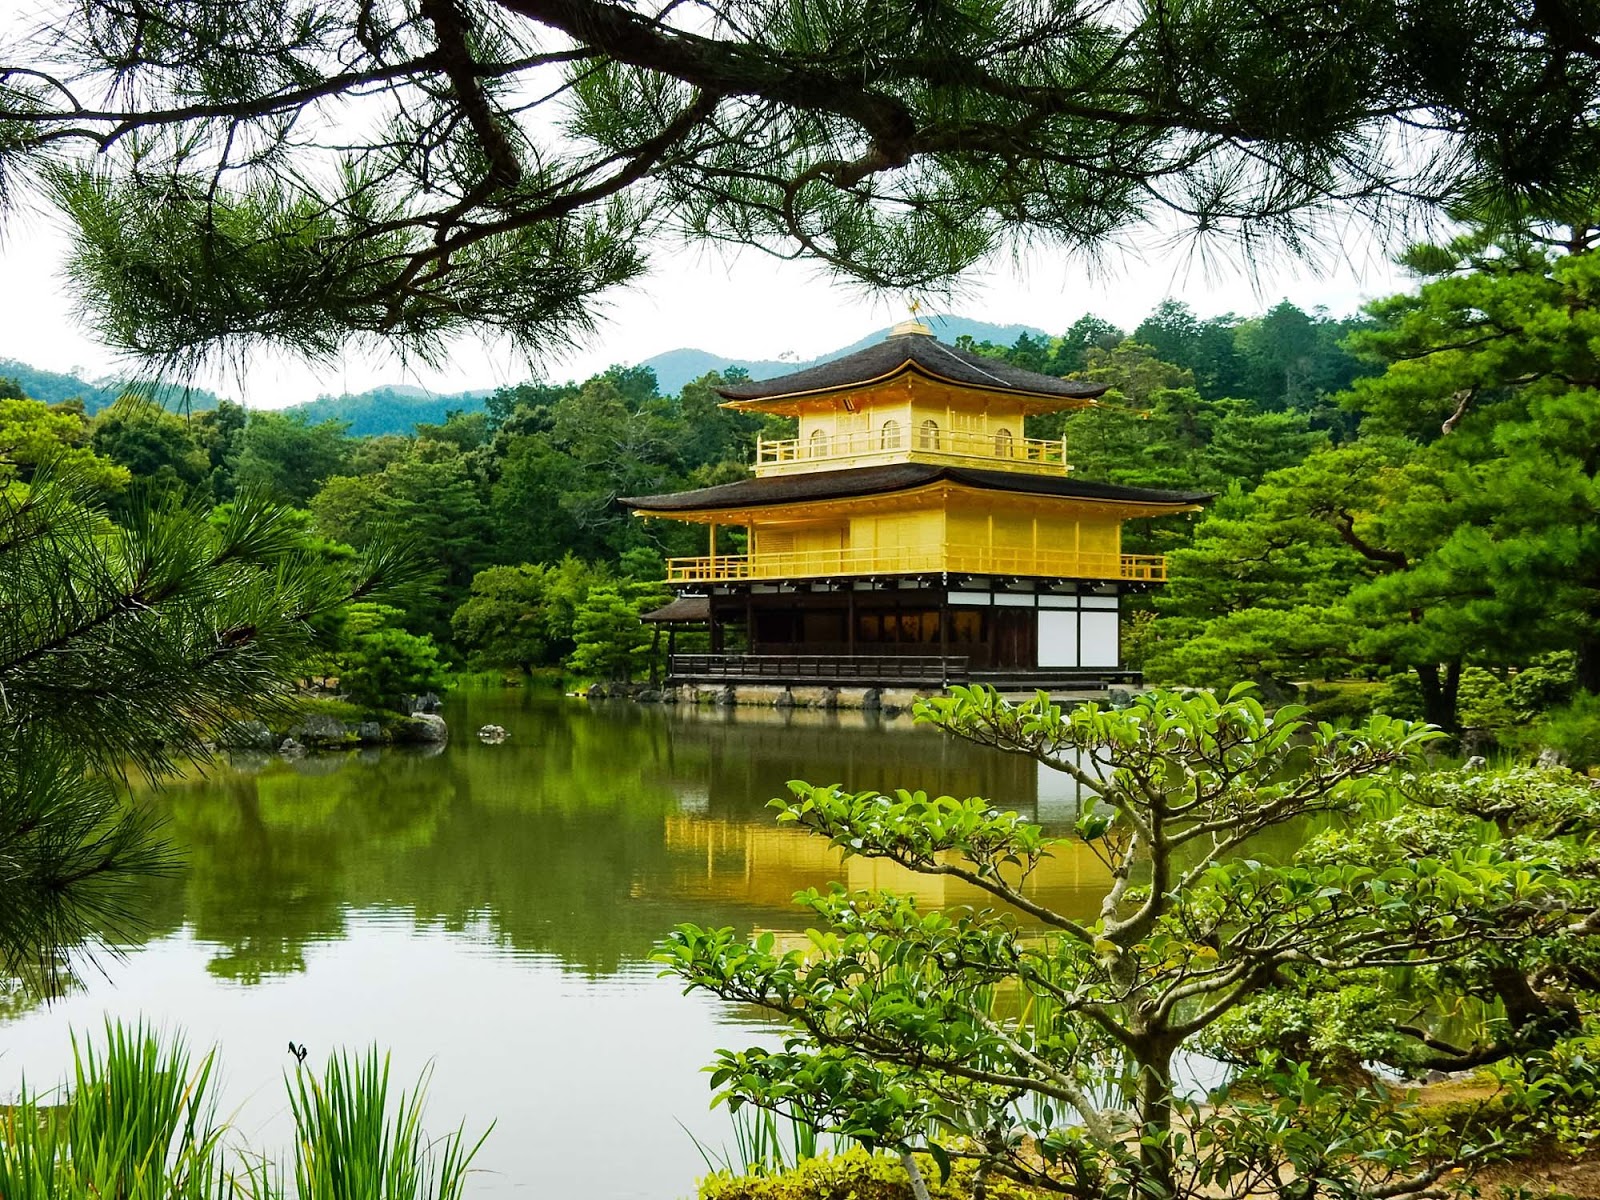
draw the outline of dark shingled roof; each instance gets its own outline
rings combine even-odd
[[[644,622],[663,623],[688,623],[709,621],[710,615],[710,604],[708,596],[682,596],[661,607],[641,615],[639,619]]]
[[[1102,395],[1110,385],[1067,380],[1040,374],[943,344],[925,333],[894,334],[851,355],[774,379],[741,383],[718,389],[720,394],[731,401],[767,400],[807,393],[851,388],[888,376],[913,363],[931,375],[956,383],[993,390],[1039,396],[1089,400]]]
[[[1066,475],[1055,476],[911,463],[759,477],[685,492],[623,498],[621,502],[634,509],[661,512],[686,512],[762,506],[899,492],[941,481],[987,490],[1091,500],[1181,506],[1203,503],[1215,494],[1207,492],[1174,492],[1075,480]]]

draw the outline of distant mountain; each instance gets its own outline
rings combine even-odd
[[[0,358],[0,378],[15,379],[29,398],[54,404],[76,399],[84,400],[86,411],[92,413],[107,406],[135,387],[128,380],[109,377],[91,382],[76,374],[46,371],[12,358]],[[185,389],[163,384],[155,391],[167,408],[202,410],[216,407],[220,398],[213,392],[198,388]]]
[[[323,395],[312,401],[287,407],[284,412],[301,416],[311,423],[333,420],[349,423],[351,435],[410,434],[418,423],[443,423],[449,411],[480,411],[492,389],[481,389],[441,395],[410,385],[387,385],[355,394]]]
[[[682,390],[683,385],[711,371],[724,371],[731,367],[743,369],[755,380],[765,379],[790,373],[840,358],[881,340],[890,331],[887,326],[850,345],[804,361],[756,360],[720,356],[700,349],[675,349],[652,357],[639,364],[654,369],[661,393],[670,396]],[[921,318],[941,341],[953,343],[963,336],[970,336],[976,341],[1011,346],[1021,334],[1046,337],[1045,330],[1022,324],[1003,325],[950,315],[929,315]]]
[[[385,385],[354,394],[327,395],[283,409],[312,423],[335,420],[348,423],[352,435],[411,434],[418,423],[442,423],[449,411],[479,412],[493,389],[478,389],[440,395],[412,385]],[[845,356],[882,339],[889,331],[887,326],[849,345],[806,361],[758,360],[723,356],[699,349],[681,348],[653,356],[638,365],[654,369],[661,394],[669,396],[679,393],[685,384],[712,371],[740,368],[757,380],[783,375]],[[89,412],[104,408],[127,390],[126,384],[110,379],[88,381],[75,374],[48,372],[10,358],[0,358],[0,377],[16,378],[28,396],[51,403],[82,397]],[[953,343],[962,336],[1009,347],[1020,335],[1045,336],[1045,331],[1025,324],[1002,325],[956,316],[936,315],[922,317],[942,342]],[[167,407],[199,410],[215,407],[220,400],[213,392],[195,388],[185,397],[181,390],[168,388],[162,398]]]

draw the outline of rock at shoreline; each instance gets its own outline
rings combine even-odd
[[[279,740],[264,722],[257,720],[245,720],[232,725],[222,731],[217,738],[218,745],[226,749],[265,751],[269,752],[277,748]]]
[[[320,714],[312,714],[304,720],[299,736],[304,745],[321,747],[344,745],[354,740],[345,723],[331,716]]]
[[[286,737],[278,748],[279,753],[285,758],[290,759],[302,758],[307,754],[307,748],[293,737]]]
[[[415,713],[395,727],[395,739],[400,742],[422,744],[442,744],[448,740],[448,727],[444,719],[436,714],[426,713]]]

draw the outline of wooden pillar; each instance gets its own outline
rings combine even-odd
[[[847,586],[847,655],[853,660],[855,656],[856,614],[855,590],[853,582]]]
[[[716,572],[717,538],[718,526],[714,520],[709,525],[708,574],[712,580],[716,580]]]
[[[753,590],[747,590],[745,607],[746,611],[746,629],[747,653],[754,655],[757,651],[757,641],[753,613]]]
[[[948,600],[948,588],[940,592],[939,611],[940,649],[941,663],[941,680],[942,686],[948,687],[949,683],[949,630],[950,616]]]

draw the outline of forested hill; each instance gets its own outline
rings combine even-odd
[[[731,368],[741,370],[753,379],[760,380],[791,373],[845,356],[881,340],[889,332],[887,327],[871,333],[854,343],[808,360],[761,360],[727,357],[696,349],[677,349],[653,356],[638,365],[654,370],[662,395],[679,393],[684,385],[713,371],[725,373]],[[952,344],[962,337],[1001,346],[1011,346],[1023,333],[1033,337],[1046,337],[1045,331],[1033,326],[1017,324],[1003,325],[951,315],[933,315],[922,318],[941,341]]]
[[[14,380],[28,397],[53,404],[82,399],[86,412],[94,413],[114,402],[118,397],[137,387],[115,377],[107,377],[91,381],[77,374],[47,371],[12,358],[0,357],[0,378]],[[168,389],[163,397],[169,408],[182,408],[186,406],[196,411],[215,407],[219,399],[216,394],[204,389]]]
[[[355,394],[325,395],[309,402],[291,406],[285,410],[314,424],[329,420],[347,423],[352,436],[410,435],[418,424],[442,424],[453,410],[469,413],[483,411],[485,398],[492,393],[488,388],[448,394],[437,394],[412,385],[388,385]]]

